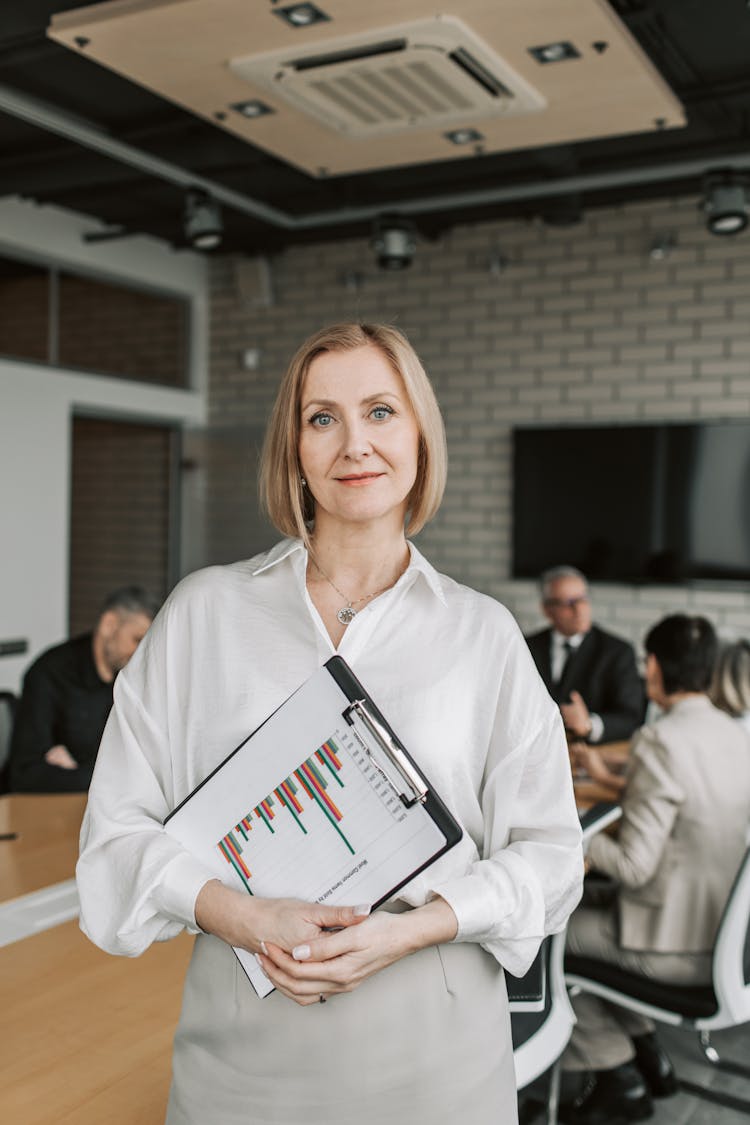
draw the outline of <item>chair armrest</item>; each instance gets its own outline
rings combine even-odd
[[[535,1012],[544,1010],[546,993],[546,964],[548,952],[547,943],[551,939],[547,938],[543,942],[529,970],[520,978],[506,972],[506,983],[509,1002],[511,1012]]]
[[[593,836],[597,834],[622,817],[622,807],[615,802],[600,801],[596,803],[581,816],[582,839],[585,852]]]

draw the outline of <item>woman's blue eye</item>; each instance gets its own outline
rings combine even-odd
[[[384,405],[378,405],[372,409],[372,416],[378,421],[383,420],[393,414],[393,410],[389,407]]]
[[[333,420],[332,416],[326,412],[318,412],[310,420],[312,425],[324,428],[328,427]]]

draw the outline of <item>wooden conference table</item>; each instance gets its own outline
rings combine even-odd
[[[170,1076],[171,1040],[178,1016],[183,981],[193,942],[188,935],[152,947],[140,959],[110,957],[93,946],[81,933],[75,919],[0,947],[0,1000],[4,1029],[0,1063],[0,1121],[7,1125],[159,1125],[164,1119]],[[85,794],[43,796],[15,795],[0,797],[0,835],[16,833],[16,839],[0,839],[0,904],[73,877]],[[2,909],[0,905],[0,941],[2,937]]]

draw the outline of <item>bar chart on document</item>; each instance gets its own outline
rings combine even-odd
[[[319,901],[329,900],[348,883],[358,884],[367,870],[369,884],[379,862],[385,863],[398,838],[398,847],[405,847],[424,824],[416,817],[409,826],[408,811],[352,733],[342,728],[329,738],[226,832],[216,846],[237,879],[250,894],[296,896]]]

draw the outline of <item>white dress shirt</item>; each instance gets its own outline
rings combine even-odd
[[[395,585],[358,612],[338,648],[464,829],[463,840],[400,891],[398,897],[415,907],[440,894],[456,912],[459,941],[479,942],[514,974],[526,971],[544,935],[561,929],[579,899],[582,874],[580,831],[563,728],[512,616],[501,604],[438,574],[412,544],[410,565]],[[168,939],[184,928],[196,933],[195,898],[212,873],[162,830],[163,819],[254,729],[336,651],[304,584],[308,554],[299,540],[284,540],[268,553],[230,566],[209,568],[185,578],[170,595],[129,664],[116,678],[114,705],[101,744],[82,830],[78,875],[82,929],[97,944],[111,952],[138,956],[152,941]]]
[[[552,643],[551,656],[551,675],[552,681],[556,682],[560,680],[567,661],[574,655],[586,635],[582,633],[568,636],[552,629],[551,639]]]

